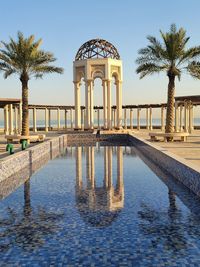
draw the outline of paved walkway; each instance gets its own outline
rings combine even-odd
[[[200,130],[196,130],[188,137],[187,142],[173,141],[175,142],[164,142],[158,141],[154,142],[157,145],[175,154],[196,165],[200,166]],[[135,131],[134,134],[139,137],[144,139],[150,142],[154,141],[150,141],[150,139],[148,135],[149,131],[145,130],[140,130],[142,131]],[[157,131],[159,130],[155,130],[155,132]]]
[[[199,130],[195,130],[189,137],[187,141],[188,142],[182,142],[178,141],[172,142],[153,142],[157,145],[183,158],[191,163],[195,164],[199,166],[200,166],[200,132]],[[0,137],[0,158],[2,158],[9,155],[5,150],[6,146],[6,141],[3,134],[1,134]],[[134,134],[139,137],[151,142],[149,137],[148,135],[149,131],[141,129],[140,131],[134,130]],[[50,132],[46,134],[46,140],[58,135],[59,133],[55,131],[56,132]],[[21,149],[21,145],[16,143],[15,145],[14,143],[14,148],[15,152],[20,151]],[[38,144],[39,143],[32,143],[31,146]],[[121,132],[128,132],[125,130]],[[116,131],[113,132],[117,133]],[[157,131],[159,130],[154,130]]]

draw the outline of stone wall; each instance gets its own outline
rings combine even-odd
[[[10,155],[0,160],[0,182],[9,177],[14,175],[24,168],[29,167],[30,169],[30,173],[34,173],[37,169],[41,167],[41,166],[42,165],[37,163],[41,163],[45,164],[49,159],[52,159],[59,155],[67,144],[67,135],[60,135],[62,136],[55,137],[42,143],[38,144],[23,151],[17,152],[16,154]]]

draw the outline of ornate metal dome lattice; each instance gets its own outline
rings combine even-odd
[[[105,58],[120,59],[120,56],[117,50],[114,45],[107,41],[102,39],[93,39],[84,43],[79,49],[75,57],[75,60],[79,60],[95,58]]]

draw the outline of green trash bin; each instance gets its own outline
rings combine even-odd
[[[28,146],[28,144],[27,140],[21,140],[21,144],[22,150],[25,150]]]
[[[8,153],[10,154],[14,154],[14,149],[13,144],[9,144],[11,143],[7,144],[6,149],[6,151],[10,152]]]

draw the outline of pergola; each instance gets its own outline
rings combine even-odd
[[[5,134],[13,134],[14,132],[17,133],[21,133],[21,129],[22,113],[22,108],[21,99],[16,99],[0,98],[0,108],[3,108],[4,110],[4,130]],[[14,119],[13,116],[14,115],[15,115],[15,129],[13,123]],[[14,112],[14,114],[13,114],[13,110]]]
[[[183,128],[182,123],[182,111],[184,107],[184,131],[187,132],[189,131],[190,132],[194,129],[193,120],[193,106],[197,106],[200,105],[200,95],[192,95],[190,96],[181,96],[175,97],[175,130],[178,131],[182,131]]]
[[[194,105],[200,105],[200,95],[194,95],[190,96],[181,96],[175,97],[175,101],[179,103],[179,105],[184,104],[186,102],[190,102]]]
[[[21,102],[21,99],[17,99],[7,98],[0,98],[0,108],[4,108],[7,104],[8,105],[12,104],[14,108],[16,105],[18,107]]]

